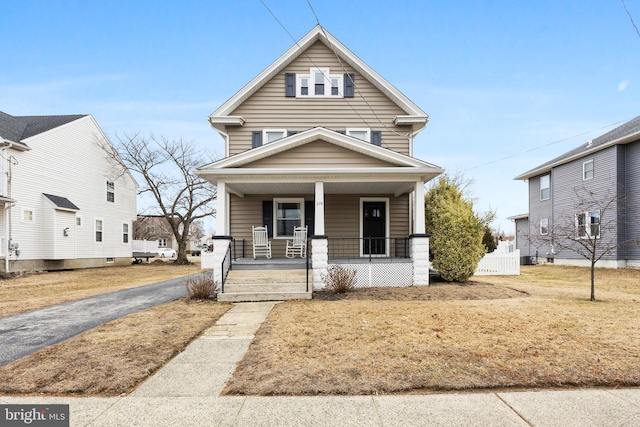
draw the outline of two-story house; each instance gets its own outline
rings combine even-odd
[[[574,251],[558,247],[553,241],[562,238],[566,240],[576,239],[576,243],[595,237],[601,240],[606,247],[613,248],[597,265],[611,267],[640,267],[640,247],[630,242],[640,236],[640,134],[640,116],[560,156],[514,178],[528,182],[529,196],[529,213],[512,217],[516,226],[516,243],[522,254],[564,264],[588,265],[589,261]],[[553,243],[549,244],[538,243],[545,241]]]
[[[428,123],[429,116],[396,88],[360,59],[321,26],[316,26],[292,47],[211,114],[208,119],[211,125],[225,139],[225,158],[197,169],[196,173],[216,185],[218,191],[216,232],[214,250],[216,264],[222,260],[231,240],[252,241],[252,226],[267,226],[274,258],[284,257],[286,240],[291,239],[293,226],[306,226],[309,234],[315,287],[323,288],[322,276],[333,259],[341,255],[331,253],[332,239],[353,239],[352,256],[374,261],[391,257],[396,253],[398,237],[406,240],[408,249],[402,249],[410,259],[407,267],[413,284],[428,284],[428,237],[425,233],[424,210],[424,184],[443,172],[442,168],[413,157],[413,139]],[[221,269],[214,268],[215,280],[221,280]],[[368,239],[375,239],[382,244],[372,245]]]
[[[25,272],[131,264],[132,223],[136,217],[136,183],[128,172],[115,171],[100,145],[109,141],[91,115],[33,116],[12,116],[0,111],[0,256],[3,260],[1,270],[5,272]]]

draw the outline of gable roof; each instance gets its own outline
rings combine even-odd
[[[43,194],[45,197],[55,204],[56,207],[63,210],[72,210],[76,211],[81,210],[67,198],[44,193]]]
[[[0,111],[0,140],[17,144],[24,149],[28,149],[28,145],[23,141],[31,137],[87,116],[85,115],[68,115],[46,116],[13,116]]]
[[[316,42],[321,42],[338,55],[341,60],[348,64],[396,104],[401,109],[406,112],[407,116],[399,116],[400,120],[409,121],[424,126],[428,121],[428,115],[390,83],[376,72],[321,26],[317,25],[293,46],[211,114],[208,118],[211,124],[227,124],[231,123],[242,124],[242,118],[229,116],[233,111],[264,85],[284,69]]]
[[[516,180],[525,180],[544,173],[549,172],[553,168],[615,145],[624,144],[635,141],[640,140],[640,116],[635,118],[612,130],[592,140],[573,149],[566,153],[536,167],[514,178]]]

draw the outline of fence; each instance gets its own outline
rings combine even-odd
[[[495,251],[484,256],[479,263],[474,275],[478,276],[489,275],[520,275],[520,250],[515,248],[513,242],[506,242],[501,241]]]
[[[150,253],[158,251],[158,240],[153,241],[139,240],[132,240],[132,252]]]

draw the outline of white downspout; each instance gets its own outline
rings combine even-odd
[[[9,210],[11,206],[11,203],[5,201],[4,206],[4,234],[5,238],[4,247],[4,269],[5,273],[9,273],[9,264],[9,216]],[[7,157],[7,153],[9,149],[14,144],[11,142],[2,150],[2,156],[5,161],[5,167],[3,173],[6,173],[5,177],[3,181],[2,193],[9,197],[8,191],[9,187],[8,181],[9,177],[10,158]]]

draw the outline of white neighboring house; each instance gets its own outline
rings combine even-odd
[[[9,272],[27,272],[130,264],[132,253],[132,223],[136,218],[136,204],[137,184],[129,173],[114,174],[114,169],[98,142],[109,141],[91,115],[35,116],[12,116],[0,111],[0,256],[3,260],[0,271]]]

